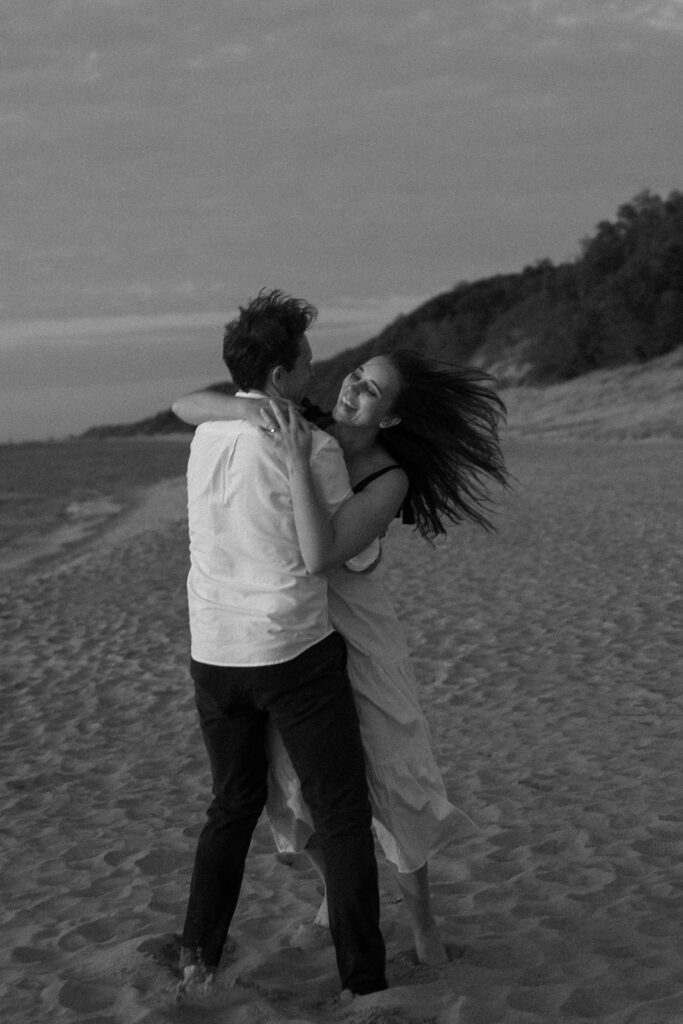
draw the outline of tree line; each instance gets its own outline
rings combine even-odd
[[[599,222],[593,235],[582,240],[575,260],[557,265],[544,258],[516,273],[500,275],[470,283],[460,283],[391,323],[373,339],[317,365],[316,398],[325,405],[332,400],[341,375],[376,352],[395,347],[412,347],[451,362],[477,365],[494,372],[502,383],[544,383],[570,379],[595,369],[648,360],[664,354],[683,343],[683,192],[674,191],[664,199],[646,189],[618,208],[615,220]]]
[[[332,407],[342,376],[377,352],[400,346],[424,351],[448,362],[476,365],[493,372],[501,384],[546,383],[566,380],[600,368],[650,360],[683,344],[683,192],[674,191],[665,199],[645,190],[618,208],[615,220],[599,222],[593,235],[582,240],[575,260],[556,265],[544,258],[516,273],[499,275],[469,283],[459,283],[392,322],[378,336],[317,365],[312,398],[325,407]],[[186,429],[169,410],[140,423],[92,429],[89,434],[160,433]],[[213,384],[213,390],[235,392],[231,382]]]

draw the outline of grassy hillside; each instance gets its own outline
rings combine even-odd
[[[498,275],[471,283],[460,283],[391,323],[379,335],[316,366],[316,378],[311,397],[323,406],[331,406],[342,377],[371,354],[407,346],[449,361],[484,368],[496,376],[501,386],[553,384],[574,379],[592,371],[648,362],[675,350],[683,344],[683,193],[674,191],[665,199],[644,191],[619,208],[613,221],[600,221],[593,235],[580,243],[580,252],[574,261],[556,266],[545,258],[515,274]],[[121,426],[96,428],[88,434],[112,435],[166,433],[186,429],[169,410],[143,422]],[[215,384],[215,390],[231,390],[231,384]]]
[[[384,329],[378,336],[317,366],[316,399],[328,405],[340,378],[356,364],[374,353],[398,347],[416,348],[452,362],[476,365],[493,373],[503,386],[566,381],[597,369],[648,361],[683,345],[683,193],[673,191],[666,201],[645,191],[618,209],[615,222],[601,221],[592,237],[583,240],[576,261],[556,266],[544,259],[520,272],[462,284],[431,299]]]

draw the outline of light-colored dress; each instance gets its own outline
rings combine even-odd
[[[329,574],[329,607],[332,624],[346,640],[348,652],[348,672],[358,710],[376,836],[388,860],[402,872],[412,872],[423,866],[433,854],[462,835],[462,823],[470,819],[449,802],[441,774],[433,755],[428,726],[419,703],[417,681],[409,657],[403,629],[392,608],[381,581],[382,571],[360,576],[340,567]],[[315,830],[301,792],[299,782],[278,733],[273,730],[270,739],[270,772],[267,811],[276,843],[280,852],[301,852]]]

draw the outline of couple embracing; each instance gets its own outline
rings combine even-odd
[[[173,405],[179,417],[198,424],[187,469],[191,567],[188,580],[192,673],[199,719],[211,767],[214,796],[198,841],[182,940],[181,962],[185,983],[214,976],[236,906],[253,829],[265,807],[281,851],[306,851],[325,881],[325,901],[317,920],[330,926],[342,988],[353,995],[387,988],[372,826],[385,855],[396,866],[420,961],[436,964],[448,961],[429,902],[428,857],[454,840],[459,813],[449,802],[431,747],[403,634],[374,571],[380,559],[380,539],[397,513],[426,537],[445,532],[444,522],[467,518],[488,526],[486,479],[505,484],[506,474],[498,443],[498,425],[504,408],[482,372],[440,366],[416,353],[400,351],[372,357],[345,379],[331,415],[304,402],[313,360],[306,333],[317,314],[311,305],[278,292],[260,292],[226,328],[222,355],[239,390],[235,397],[189,396]]]

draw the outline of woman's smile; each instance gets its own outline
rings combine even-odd
[[[351,397],[347,394],[343,394],[340,398],[340,403],[344,409],[350,413],[356,413],[358,410],[358,405],[354,403]]]

